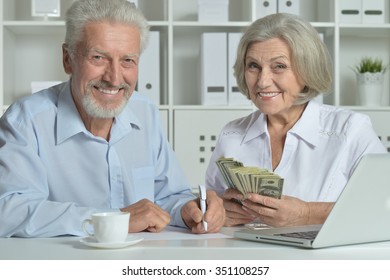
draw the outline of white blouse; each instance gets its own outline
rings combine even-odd
[[[368,116],[348,110],[311,101],[298,121],[287,133],[281,160],[274,172],[284,178],[283,195],[293,196],[305,201],[313,201],[334,202],[338,197],[362,156],[368,153],[387,153],[385,148],[374,131],[370,120]],[[255,166],[272,170],[272,157],[269,134],[267,128],[267,116],[256,110],[248,116],[231,121],[222,129],[217,142],[206,173],[206,186],[214,190],[219,194],[223,193],[227,186],[216,164],[216,160],[221,157],[231,157],[241,162],[246,166]]]

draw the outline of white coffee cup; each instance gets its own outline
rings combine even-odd
[[[90,219],[83,220],[82,227],[85,233],[95,238],[97,242],[104,243],[121,243],[125,241],[128,235],[128,231],[130,216],[130,212],[121,212],[108,212],[96,213],[92,214]],[[93,232],[91,232],[90,226],[91,224],[93,228]]]

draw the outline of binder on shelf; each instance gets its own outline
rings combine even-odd
[[[278,0],[278,12],[281,13],[287,13],[299,15],[300,13],[300,1],[298,0]]]
[[[317,9],[318,21],[321,22],[331,22],[335,21],[335,5],[334,1],[318,1]]]
[[[244,95],[238,89],[233,67],[236,60],[237,50],[238,45],[242,35],[242,33],[228,33],[228,67],[227,72],[228,78],[227,76],[228,86],[228,105],[250,105],[250,100]]]
[[[362,0],[340,0],[339,5],[339,10],[340,22],[345,23],[362,23]]]
[[[60,0],[31,0],[31,13],[34,18],[34,16],[55,17],[60,17]]]
[[[257,18],[261,18],[270,14],[278,13],[277,12],[277,8],[278,0],[257,0],[256,7],[256,14]]]
[[[229,8],[229,0],[198,0],[198,21],[203,22],[227,22],[228,20]]]
[[[226,90],[227,80],[227,33],[221,32],[223,33],[203,33],[201,36],[201,87],[202,97],[201,99],[202,105],[227,105],[227,88]]]
[[[141,55],[139,65],[139,75],[138,79],[137,90],[141,93],[147,94],[153,101],[156,105],[160,105],[160,31],[150,31],[149,42],[147,47]]]
[[[383,0],[362,0],[362,23],[374,23],[383,24],[385,21],[385,1]]]

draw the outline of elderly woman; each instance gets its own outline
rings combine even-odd
[[[221,131],[206,173],[206,185],[215,190],[223,198],[226,211],[225,227],[248,223],[256,220],[272,226],[285,226],[323,223],[362,156],[368,153],[385,153],[386,151],[373,129],[369,118],[365,115],[332,106],[321,104],[313,100],[319,94],[330,91],[332,82],[331,59],[315,28],[298,16],[280,13],[267,16],[252,23],[243,35],[238,46],[237,59],[234,68],[236,79],[242,93],[248,97],[258,109],[246,117],[231,121]],[[284,178],[283,196],[279,199],[252,193],[245,196],[233,189],[229,189],[215,162],[221,157],[231,157],[247,166],[255,166],[270,170]]]

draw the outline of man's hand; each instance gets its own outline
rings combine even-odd
[[[145,230],[151,232],[159,232],[163,229],[168,225],[170,221],[170,217],[169,213],[168,213],[152,202],[146,199],[143,199],[125,208],[120,209],[121,211],[126,212],[130,212],[129,232],[140,232]]]
[[[207,209],[205,215],[205,220],[208,224],[208,228],[207,232],[213,233],[218,232],[224,224],[225,216],[225,211],[223,205],[222,199],[218,197],[216,193],[211,190],[207,190],[207,200],[206,198]],[[195,199],[188,202],[183,206],[181,212],[182,218],[186,225],[190,228],[193,233],[205,233],[202,221],[202,213],[200,209],[199,203],[199,199]]]

